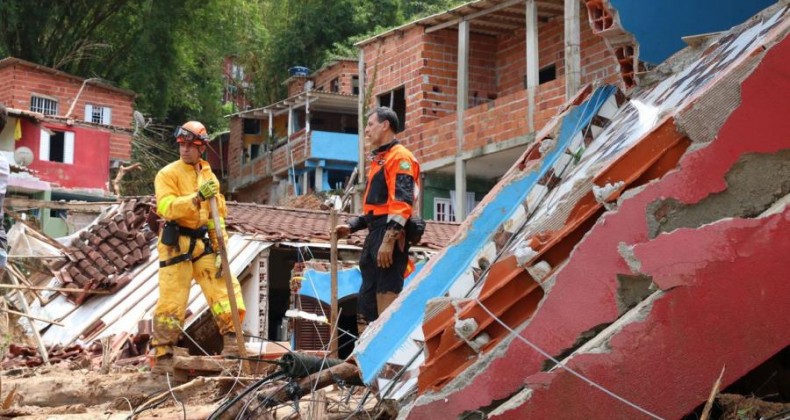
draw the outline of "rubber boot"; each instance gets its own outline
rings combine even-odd
[[[240,355],[236,335],[232,333],[227,334],[223,335],[223,349],[220,355],[227,358],[230,357],[239,357]]]

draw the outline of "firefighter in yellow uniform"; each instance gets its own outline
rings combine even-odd
[[[406,239],[407,224],[411,218],[419,189],[420,167],[412,153],[395,139],[399,124],[397,114],[389,107],[378,107],[370,114],[365,131],[365,139],[375,148],[372,152],[363,204],[363,215],[349,220],[347,224],[336,226],[336,232],[339,238],[343,238],[356,231],[367,228],[368,234],[365,240],[360,258],[359,266],[362,276],[362,284],[359,291],[357,316],[358,332],[362,333],[368,324],[376,319],[397,297],[402,290],[405,276],[413,270],[408,254],[409,244]]]
[[[160,296],[155,310],[153,323],[154,373],[172,372],[172,359],[173,349],[180,336],[186,312],[191,282],[193,277],[201,288],[223,337],[224,346],[222,354],[226,356],[238,356],[238,351],[235,334],[242,333],[234,330],[226,285],[221,275],[221,259],[213,220],[210,213],[209,198],[216,197],[221,223],[222,234],[227,242],[224,220],[227,214],[224,197],[219,193],[219,184],[207,161],[200,158],[208,142],[207,132],[203,124],[191,120],[177,129],[175,136],[179,146],[180,159],[162,168],[155,177],[155,190],[158,214],[166,221],[160,232],[158,246],[160,266],[159,273],[159,288]],[[234,277],[233,282],[235,297],[242,319],[245,309],[238,280]]]

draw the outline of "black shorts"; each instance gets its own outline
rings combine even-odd
[[[377,255],[386,231],[386,225],[382,224],[379,226],[369,227],[369,232],[365,240],[360,258],[359,266],[362,276],[362,283],[358,296],[358,317],[368,322],[372,322],[378,318],[378,312],[376,294],[389,292],[400,293],[403,288],[404,278],[403,276],[408,265],[408,246],[402,251],[396,242],[393,253],[393,264],[388,268],[380,268],[377,264]]]

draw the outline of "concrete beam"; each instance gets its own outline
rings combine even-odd
[[[524,146],[533,142],[535,138],[534,132],[527,135],[518,137],[502,142],[488,144],[484,146],[462,152],[461,157],[465,161],[490,154],[517,147]],[[420,165],[423,173],[443,168],[454,164],[456,157],[450,156],[432,160]]]

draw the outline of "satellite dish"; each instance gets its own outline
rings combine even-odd
[[[24,167],[26,167],[31,164],[34,158],[34,155],[31,149],[23,146],[15,149],[14,154],[14,159],[17,165]]]

